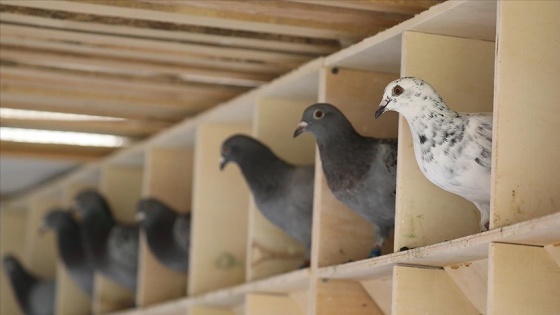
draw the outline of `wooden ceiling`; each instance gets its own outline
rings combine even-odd
[[[267,82],[317,57],[329,54],[401,22],[441,1],[379,0],[286,0],[282,1],[144,0],[78,0],[58,1],[36,0],[0,0],[0,106],[4,108],[80,114],[124,118],[110,121],[86,120],[75,121],[8,118],[0,118],[0,126],[6,127],[83,132],[125,136],[134,140],[146,137],[182,120]],[[30,144],[2,141],[1,154],[6,155],[69,159],[81,161],[95,159],[108,153],[113,149],[64,145]]]

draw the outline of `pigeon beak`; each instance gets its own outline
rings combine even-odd
[[[144,212],[137,212],[135,218],[137,222],[141,222],[145,220],[146,218],[146,216]]]
[[[380,104],[376,112],[375,113],[375,119],[379,118],[385,111],[385,110],[387,106],[391,101],[391,99],[386,99],[385,104]]]
[[[223,170],[228,163],[229,162],[223,154],[220,158],[219,162],[220,168],[220,170]]]
[[[301,121],[298,125],[298,126],[294,132],[293,137],[295,138],[301,134],[302,133],[306,131],[306,127],[308,126],[308,123],[304,121]]]

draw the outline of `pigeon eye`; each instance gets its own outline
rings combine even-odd
[[[404,89],[400,86],[398,85],[394,87],[392,92],[394,96],[398,96],[402,94],[404,91]]]
[[[321,110],[317,110],[313,113],[313,117],[316,119],[320,119],[324,117],[324,112]]]
[[[225,155],[229,154],[231,152],[231,148],[229,147],[224,147],[222,150],[222,154]]]

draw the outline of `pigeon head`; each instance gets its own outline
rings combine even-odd
[[[74,200],[75,204],[75,208],[82,218],[87,216],[103,214],[112,217],[112,214],[110,213],[110,209],[105,198],[101,194],[94,190],[85,190],[80,192],[75,196]]]
[[[21,270],[22,268],[21,264],[19,262],[16,257],[10,254],[6,254],[3,258],[3,264],[6,274],[12,274],[18,270]]]
[[[223,169],[230,161],[239,164],[252,159],[257,159],[267,153],[273,155],[269,148],[254,138],[241,134],[232,136],[224,141],[222,145],[220,163],[220,168]]]
[[[388,84],[385,89],[382,100],[375,114],[375,118],[379,118],[385,111],[394,111],[398,112],[407,118],[412,118],[423,114],[421,113],[437,111],[442,114],[449,112],[453,115],[457,114],[449,110],[435,89],[426,82],[420,79],[412,77],[403,77]]]
[[[349,132],[355,133],[354,129],[351,124],[340,110],[331,104],[325,103],[317,103],[308,107],[304,112],[301,120],[293,134],[294,138],[306,131],[311,133],[316,139],[319,142],[326,140],[329,136],[346,134]]]
[[[168,206],[158,200],[154,198],[147,198],[140,200],[137,204],[136,211],[136,220],[143,226],[147,226],[152,224],[160,218],[167,217],[173,219],[176,215]]]
[[[70,225],[74,224],[74,220],[71,213],[67,211],[60,209],[55,209],[50,211],[47,215],[44,216],[42,224],[39,231],[43,233],[49,230],[59,231]]]

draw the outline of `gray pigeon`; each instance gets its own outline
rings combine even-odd
[[[294,133],[294,138],[306,130],[315,137],[319,149],[323,170],[328,186],[336,198],[373,224],[376,236],[375,245],[371,252],[371,256],[381,256],[381,248],[394,226],[395,214],[395,193],[396,177],[397,139],[379,139],[360,136],[341,111],[331,104],[319,103],[310,106],[304,112],[298,127]]]
[[[83,245],[80,225],[76,221],[69,211],[58,209],[51,211],[44,217],[41,229],[43,232],[47,230],[52,230],[56,232],[58,253],[71,277],[84,293],[91,297],[93,296],[94,271],[93,267],[88,258]]]
[[[251,190],[258,208],[264,216],[288,234],[303,244],[305,248],[306,262],[310,260],[314,177],[314,166],[297,166],[290,164],[279,158],[265,145],[253,138],[243,135],[235,135],[225,140],[222,146],[222,153],[220,166],[222,170],[228,162],[234,162],[238,164]]]
[[[382,102],[375,114],[376,119],[386,111],[397,111],[407,119],[411,130],[416,160],[423,174],[434,184],[445,190],[458,195],[474,203],[481,213],[480,227],[483,232],[488,229],[490,201],[490,186],[492,143],[492,113],[459,113],[449,109],[443,100],[432,86],[420,79],[411,77],[405,77],[389,83],[385,89]]]
[[[156,258],[163,264],[174,271],[184,273],[188,272],[189,258],[191,216],[190,212],[179,214],[162,202],[154,198],[147,198],[139,201],[137,207],[137,218],[141,227],[145,232],[149,248]]]
[[[116,222],[107,203],[101,194],[93,190],[85,190],[76,195],[75,199],[77,207],[82,219],[82,234],[85,250],[95,269],[114,281],[131,290],[135,291],[137,283],[137,279],[139,244],[139,228],[137,224],[124,224]]]
[[[18,303],[23,312],[27,315],[53,315],[55,306],[55,282],[52,280],[47,280],[41,279],[34,275],[28,272],[14,256],[9,254],[4,256],[3,261],[4,269],[6,274],[9,279],[12,289],[14,292]]]

